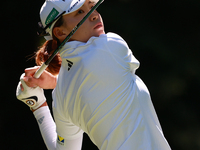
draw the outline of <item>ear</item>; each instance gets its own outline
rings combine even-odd
[[[67,34],[66,34],[65,30],[64,30],[60,27],[55,27],[53,30],[54,37],[55,35],[57,39],[58,38],[61,42],[62,41],[66,38]]]

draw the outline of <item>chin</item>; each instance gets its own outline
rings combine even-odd
[[[103,30],[98,32],[93,36],[98,37],[102,34],[105,34],[105,31]]]

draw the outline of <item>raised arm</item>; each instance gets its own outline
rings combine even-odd
[[[82,142],[82,138],[83,136],[81,135],[74,139],[61,141],[64,144],[60,144],[60,142],[57,135],[56,129],[56,125],[53,119],[48,106],[46,102],[46,99],[44,95],[43,89],[37,86],[37,87],[28,87],[24,80],[25,76],[25,72],[20,78],[20,81],[17,87],[16,95],[18,99],[28,105],[32,111],[37,121],[43,138],[48,150],[81,150]],[[64,132],[69,133],[66,131],[70,131],[72,127],[69,127],[69,128],[65,126],[67,130]],[[30,81],[37,80],[41,80],[39,79],[34,79]],[[59,127],[58,125],[57,129],[60,130]]]

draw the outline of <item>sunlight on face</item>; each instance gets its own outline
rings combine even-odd
[[[70,41],[74,41],[74,40],[83,42],[87,42],[92,36],[98,37],[102,34],[105,34],[103,22],[100,14],[95,10],[86,20],[74,34],[70,40]],[[60,27],[66,35],[65,38],[67,37],[67,36],[78,23],[82,20],[95,4],[89,0],[86,0],[86,1],[82,7],[76,11],[69,14],[63,16],[64,21],[64,25]],[[65,37],[63,37],[61,39],[58,37],[59,40],[61,40]]]

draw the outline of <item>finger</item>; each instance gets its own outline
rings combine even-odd
[[[20,78],[21,83],[23,87],[23,89],[27,89],[28,87],[28,86],[24,80],[22,79],[24,78]]]
[[[25,73],[24,73],[20,76],[20,80],[23,87],[25,90],[27,87],[27,86],[24,80],[23,79],[25,75]]]
[[[23,85],[21,83],[20,85],[22,93],[24,90]]]
[[[38,80],[33,77],[24,77],[23,79],[27,86],[30,87],[37,87]]]
[[[25,69],[25,76],[28,77],[33,76],[35,73],[39,68],[39,66],[34,66],[36,67],[33,67]]]

